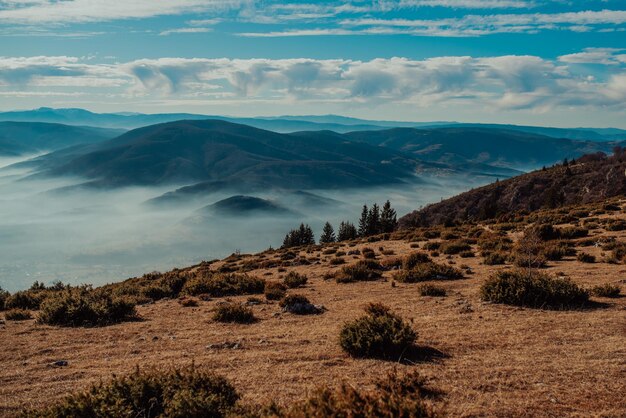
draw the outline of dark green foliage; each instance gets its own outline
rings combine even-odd
[[[254,316],[252,309],[240,304],[230,303],[225,303],[217,306],[213,315],[213,319],[218,322],[231,323],[239,323],[246,324],[255,322],[256,318]]]
[[[400,377],[394,372],[375,382],[374,388],[368,391],[362,388],[356,388],[351,385],[343,384],[336,388],[321,388],[315,391],[307,400],[297,403],[286,409],[276,408],[269,413],[259,415],[263,417],[288,418],[432,418],[436,416],[430,407],[425,404],[423,398],[433,392],[425,387],[424,380],[415,372]]]
[[[90,289],[92,287],[83,287],[64,290],[46,298],[42,303],[38,321],[49,325],[66,326],[103,326],[135,319],[137,316],[134,302],[126,297],[112,296],[110,292]]]
[[[12,309],[5,312],[5,319],[7,320],[16,321],[20,321],[32,319],[32,315],[30,311],[22,309]]]
[[[263,293],[265,285],[265,281],[246,274],[222,273],[215,273],[207,275],[198,276],[188,280],[182,290],[183,293],[194,296],[205,294],[214,297],[232,296]]]
[[[420,295],[423,296],[442,297],[446,296],[446,290],[443,288],[435,285],[429,284],[424,284],[419,287],[419,289]]]
[[[392,208],[389,200],[387,200],[383,206],[380,217],[380,228],[381,232],[385,233],[389,233],[394,231],[398,226],[396,210]]]
[[[600,297],[614,298],[619,296],[621,292],[620,286],[608,284],[603,284],[605,285],[600,285],[596,286],[591,289],[591,293],[595,296]]]
[[[462,252],[471,250],[471,246],[463,241],[453,241],[455,242],[445,243],[441,246],[441,251],[445,254],[451,255],[454,254],[458,254]]]
[[[359,281],[370,281],[379,279],[382,275],[377,269],[371,268],[371,265],[364,260],[352,265],[343,267],[335,276],[338,283],[347,283]]]
[[[285,296],[286,292],[286,287],[284,284],[277,282],[267,282],[265,286],[265,296],[267,300],[281,300]]]
[[[382,304],[370,304],[366,309],[366,315],[352,322],[345,324],[340,333],[340,345],[347,353],[354,357],[397,359],[408,349],[413,345],[417,336],[409,324]]]
[[[377,203],[374,203],[369,210],[366,204],[363,206],[359,222],[358,235],[362,237],[393,232],[397,227],[397,218],[396,211],[391,206],[390,202],[386,200],[381,213],[381,211]]]
[[[315,245],[315,240],[313,232],[310,226],[305,224],[301,223],[299,228],[291,230],[285,237],[284,239],[282,248],[286,248],[293,247],[309,245]]]
[[[4,310],[5,308],[5,303],[8,298],[10,295],[11,294],[7,291],[6,291],[0,287],[0,311]]]
[[[359,233],[353,223],[347,222],[341,222],[338,230],[337,241],[344,241],[356,239]]]
[[[517,271],[500,271],[488,279],[481,287],[481,296],[483,300],[497,303],[538,308],[562,309],[583,306],[588,300],[588,293],[569,279],[559,278],[553,278],[547,275],[536,271],[519,270]]]
[[[407,283],[413,283],[432,280],[454,280],[463,278],[463,274],[462,271],[451,266],[432,262],[418,263],[409,270],[402,270],[394,275],[394,279],[400,282]]]
[[[333,228],[331,224],[328,222],[326,222],[323,228],[323,230],[322,234],[320,238],[320,244],[324,244],[331,243],[336,241],[335,233]]]
[[[303,286],[307,283],[308,279],[306,275],[300,274],[294,271],[290,271],[286,276],[283,281],[286,286],[290,288],[297,288]]]
[[[112,381],[95,385],[85,392],[71,395],[49,408],[23,413],[23,418],[68,418],[83,417],[98,418],[121,417],[154,418],[201,418],[206,417],[219,418],[228,416],[239,398],[235,388],[224,378],[192,368],[184,370],[139,372],[139,370],[128,376],[122,377],[114,377]]]
[[[25,291],[19,291],[7,297],[5,301],[5,309],[23,309],[38,310],[41,303],[45,296],[45,292],[27,290]]]
[[[577,259],[578,261],[584,263],[595,263],[596,261],[595,255],[594,257],[593,255],[586,253],[580,252],[579,254],[578,252]]]

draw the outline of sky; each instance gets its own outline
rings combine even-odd
[[[626,0],[389,0],[367,1],[135,0],[0,0],[0,107],[2,111],[43,107],[79,107],[98,112],[132,112],[155,113],[184,112],[238,116],[336,114],[373,119],[416,121],[450,121],[504,123],[570,127],[582,126],[626,128]]]

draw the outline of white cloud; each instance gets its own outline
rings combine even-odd
[[[618,54],[618,52],[624,51],[624,49],[610,48],[586,48],[581,52],[565,55],[558,57],[559,61],[567,63],[590,64],[615,65],[622,63],[626,63],[626,54]]]
[[[95,63],[93,59],[70,57],[0,57],[0,92],[22,91],[34,97],[39,91],[43,95],[78,93],[106,98],[112,101],[125,98],[140,102],[192,102],[196,100],[218,104],[223,100],[244,105],[272,103],[313,103],[323,108],[325,103],[376,106],[400,104],[416,108],[445,107],[452,104],[473,109],[523,110],[544,111],[576,107],[626,109],[626,63],[614,58],[604,75],[585,72],[584,67],[569,65],[581,61],[581,57],[549,60],[533,56],[512,56],[476,58],[468,56],[440,57],[421,60],[402,58],[381,58],[368,61],[297,59],[236,59],[176,58],[144,59],[121,63]],[[581,54],[599,52],[617,57],[616,50],[583,50]]]
[[[173,34],[180,34],[199,33],[203,33],[212,32],[213,30],[212,28],[198,27],[184,27],[186,28],[181,28],[171,29],[160,32],[161,37],[162,36],[167,36]]]

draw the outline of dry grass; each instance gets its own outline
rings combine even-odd
[[[393,271],[385,271],[382,280],[344,285],[323,278],[328,272],[340,269],[325,262],[291,266],[289,270],[308,275],[307,286],[298,292],[328,309],[323,315],[303,316],[282,313],[277,301],[251,305],[258,322],[248,325],[211,322],[212,311],[224,298],[198,302],[199,307],[184,307],[175,299],[137,307],[142,320],[99,328],[56,328],[29,321],[0,324],[0,416],[11,416],[24,407],[47,405],[67,394],[112,375],[132,372],[135,367],[196,365],[226,376],[249,403],[274,400],[284,405],[303,398],[319,385],[333,385],[342,380],[369,388],[373,380],[390,370],[417,371],[443,395],[432,400],[435,409],[446,416],[482,417],[541,416],[582,416],[626,417],[626,298],[592,298],[598,305],[586,310],[556,311],[517,308],[480,302],[479,289],[483,280],[495,271],[512,267],[483,265],[481,258],[435,257],[436,262],[465,264],[474,272],[464,280],[428,283],[446,286],[447,298],[422,298],[417,284],[390,284]],[[413,325],[423,356],[401,364],[388,361],[352,359],[339,347],[338,338],[341,325],[361,315],[363,306],[371,302],[383,302]],[[562,261],[549,262],[546,272],[565,275],[586,288],[609,283],[620,285],[624,293],[625,264],[582,263],[568,256]],[[410,240],[384,241],[384,248],[399,257],[412,253]],[[282,276],[277,267],[256,269],[250,274],[276,281]],[[238,263],[249,266],[254,259],[281,260],[280,252],[241,257]],[[322,248],[294,249],[297,259],[321,257]],[[591,236],[614,236],[626,241],[626,231],[593,230]],[[605,258],[600,247],[584,248],[599,261]],[[50,367],[50,362],[68,360],[68,367]],[[246,303],[247,296],[229,297],[233,303]],[[373,244],[360,243],[342,250],[362,249]],[[348,256],[346,260],[350,265],[359,260]],[[210,269],[217,269],[225,263],[217,262]],[[377,262],[388,258],[377,253]],[[520,234],[512,231],[509,236],[516,238]]]

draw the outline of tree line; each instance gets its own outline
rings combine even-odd
[[[387,200],[381,209],[376,202],[370,207],[363,205],[360,218],[358,222],[358,227],[351,222],[347,221],[340,222],[336,233],[334,228],[330,222],[326,222],[323,228],[319,241],[320,244],[351,240],[356,238],[392,232],[396,229],[398,224],[396,210],[392,208],[389,200]],[[283,243],[283,248],[299,246],[312,245],[316,243],[314,234],[312,228],[307,224],[301,223],[299,227],[288,232],[285,237]]]

